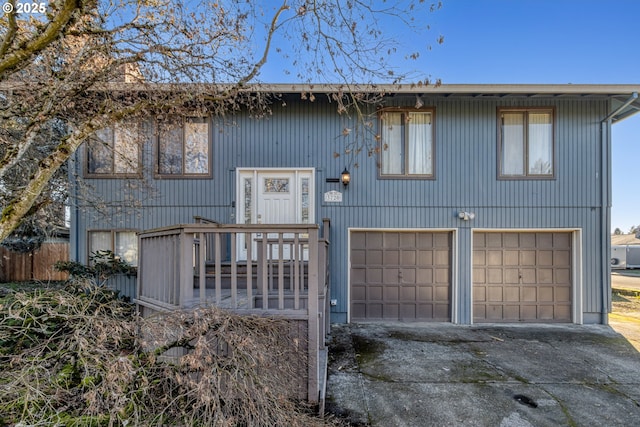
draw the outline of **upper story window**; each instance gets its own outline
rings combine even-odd
[[[158,163],[157,167],[158,175],[169,177],[211,177],[211,142],[208,118],[187,118],[175,123],[169,124],[161,124],[159,133],[158,152]]]
[[[140,133],[137,125],[133,124],[121,124],[99,130],[89,139],[87,146],[87,176],[104,178],[105,177],[139,176],[141,169]]]
[[[554,113],[552,109],[500,109],[499,114],[499,125],[500,129],[499,138],[500,177],[507,178],[552,178],[554,174],[554,146],[553,139]]]
[[[434,109],[422,110],[390,110],[381,112],[380,116],[381,134],[380,148],[381,158],[381,164],[380,173],[382,177],[425,177],[430,178],[434,176],[434,125]]]

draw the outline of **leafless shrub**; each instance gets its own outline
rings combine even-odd
[[[305,354],[306,343],[291,339],[291,327],[287,321],[273,318],[241,317],[212,307],[190,312],[174,312],[143,319],[134,314],[131,306],[115,298],[111,292],[103,288],[84,289],[78,286],[55,291],[9,294],[0,303],[0,424],[93,426],[132,425],[140,426],[163,425],[241,426],[294,425],[321,425],[335,422],[316,418],[304,405],[292,398],[291,386],[299,372],[298,357]]]

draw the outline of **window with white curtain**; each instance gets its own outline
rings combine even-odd
[[[137,266],[138,258],[138,245],[136,231],[128,230],[94,230],[88,232],[89,255],[96,253],[98,251],[111,251],[116,256],[133,266]]]
[[[381,176],[385,177],[420,176],[433,177],[433,110],[425,110],[407,111],[393,110],[391,111],[383,111],[380,115],[381,136],[380,134],[380,159]]]
[[[553,109],[503,109],[499,111],[500,127],[500,176],[507,178],[537,177],[550,178],[554,176]]]

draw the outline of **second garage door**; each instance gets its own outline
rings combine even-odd
[[[473,237],[474,244],[473,255],[473,306],[474,322],[571,322],[572,294],[571,263],[571,232],[474,232]]]
[[[351,321],[373,320],[440,321],[451,321],[451,232],[393,231],[365,230],[367,231],[351,231],[351,270],[350,274],[351,296]]]

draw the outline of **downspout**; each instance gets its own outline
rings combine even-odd
[[[601,275],[601,324],[608,325],[609,300],[611,291],[610,280],[610,248],[609,227],[607,219],[608,215],[608,198],[609,200],[608,183],[610,174],[608,154],[608,149],[610,137],[611,119],[609,118],[601,121],[601,155],[600,180],[601,184],[600,199],[600,247],[603,252],[601,258],[602,262]]]
[[[79,170],[78,151],[75,152],[73,159],[73,166],[74,175],[71,180],[73,182],[74,206],[74,213],[72,219],[72,226],[74,229],[74,257],[73,261],[79,262],[79,195],[78,184]]]
[[[609,302],[611,293],[610,270],[610,227],[609,212],[611,201],[611,161],[610,157],[611,149],[611,130],[612,122],[616,115],[621,112],[638,98],[638,92],[633,92],[630,96],[623,104],[601,121],[601,156],[600,181],[601,185],[600,200],[600,223],[601,227],[600,234],[600,246],[603,252],[602,256],[601,283],[601,324],[608,325]]]

